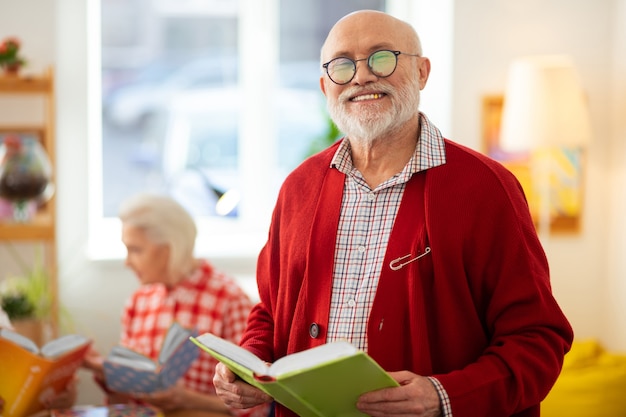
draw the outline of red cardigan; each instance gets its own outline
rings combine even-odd
[[[521,187],[513,175],[498,163],[470,149],[446,140],[446,163],[413,176],[409,182],[392,232],[368,325],[368,353],[388,371],[408,370],[421,375],[437,377],[448,393],[454,417],[539,416],[539,403],[546,396],[560,372],[564,355],[569,350],[573,337],[572,329],[551,293],[547,260],[536,234]],[[258,259],[257,278],[261,302],[253,308],[241,345],[268,361],[324,343],[328,324],[335,241],[345,176],[329,167],[336,145],[304,162],[283,183],[274,212],[268,240]],[[427,244],[431,247],[430,254],[395,272],[388,267],[390,261],[408,253],[421,254]],[[288,409],[277,406],[277,417],[293,415]],[[320,333],[315,338],[310,335],[310,325],[316,323]]]

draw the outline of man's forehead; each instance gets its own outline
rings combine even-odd
[[[407,28],[405,23],[381,13],[363,13],[350,15],[340,20],[330,32],[325,44],[323,52],[325,56],[335,56],[347,53],[353,54],[371,52],[378,49],[402,49],[408,46]]]

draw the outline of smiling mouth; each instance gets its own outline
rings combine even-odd
[[[350,99],[350,101],[355,102],[369,100],[376,100],[384,97],[387,94],[381,93],[371,93],[369,94],[359,95]]]

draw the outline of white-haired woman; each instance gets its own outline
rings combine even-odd
[[[233,279],[218,271],[206,260],[194,258],[194,246],[197,232],[194,220],[180,204],[167,196],[147,194],[140,194],[124,202],[119,214],[122,224],[122,240],[127,249],[126,265],[134,272],[141,284],[128,300],[123,311],[120,344],[139,352],[153,359],[157,358],[164,337],[171,324],[176,321],[184,327],[196,329],[199,333],[210,332],[237,343],[243,333],[248,315],[252,306],[252,301]],[[200,356],[174,387],[160,392],[134,397],[111,392],[107,390],[109,403],[132,402],[148,403],[165,411],[184,409],[208,411],[216,414],[233,415],[267,416],[267,406],[251,410],[231,410],[216,396],[213,381],[214,370],[217,362],[204,352],[200,352]],[[93,352],[86,363],[87,367],[96,371],[96,378],[106,390],[101,371],[102,356]]]

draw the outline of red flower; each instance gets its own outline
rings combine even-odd
[[[21,141],[19,137],[18,136],[13,134],[10,134],[5,137],[4,141],[3,141],[6,146],[10,148],[19,149],[21,146]]]
[[[21,44],[18,38],[14,37],[7,37],[0,45],[0,67],[13,67],[11,68],[19,67],[25,64],[26,62],[23,58],[19,57],[18,54]]]
[[[19,39],[14,37],[7,37],[0,46],[0,50],[1,50],[3,46],[5,50],[14,49],[19,50],[21,44]]]

